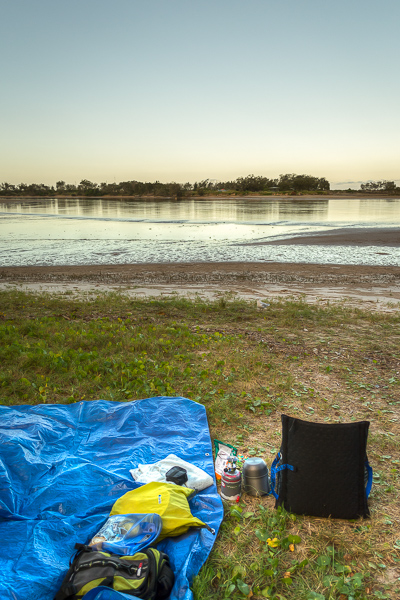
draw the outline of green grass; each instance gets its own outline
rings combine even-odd
[[[400,597],[399,467],[400,463],[400,314],[363,312],[343,304],[332,304],[323,308],[296,301],[272,301],[267,309],[259,310],[252,303],[224,298],[214,302],[176,298],[157,300],[132,300],[120,293],[75,298],[71,295],[27,294],[9,291],[0,293],[0,403],[4,405],[75,402],[98,399],[125,401],[160,395],[188,397],[206,406],[212,437],[234,444],[241,454],[262,456],[269,466],[281,443],[280,413],[321,422],[371,421],[368,452],[375,476],[370,501],[371,519],[355,522],[295,516],[275,510],[271,496],[257,500],[244,494],[240,506],[226,507],[226,516],[210,557],[192,585],[196,599],[253,598],[341,600]]]

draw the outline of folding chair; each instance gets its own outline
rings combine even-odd
[[[282,414],[282,439],[281,448],[271,467],[271,489],[276,499],[275,507],[282,506],[290,512],[319,517],[328,517],[350,519],[370,516],[367,500],[372,486],[372,469],[369,465],[366,450],[369,425],[368,421],[340,424],[312,423]]]

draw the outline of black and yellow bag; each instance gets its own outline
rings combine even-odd
[[[53,600],[79,600],[90,590],[98,586],[105,586],[128,595],[131,595],[144,600],[164,600],[170,595],[174,582],[174,575],[170,565],[168,556],[164,553],[152,548],[144,549],[131,556],[122,556],[93,550],[90,546],[76,544],[77,552],[58,592]]]

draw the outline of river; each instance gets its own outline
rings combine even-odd
[[[337,264],[400,265],[400,248],[391,247],[382,252],[382,247],[368,246],[358,247],[319,245],[290,246],[283,243],[286,238],[342,228],[377,228],[400,227],[400,198],[318,198],[310,200],[301,198],[237,197],[232,199],[134,200],[90,199],[86,198],[33,200],[19,199],[9,203],[0,201],[0,265],[5,266],[114,264],[168,262],[296,262]],[[274,241],[283,241],[276,245],[243,245],[243,243]]]

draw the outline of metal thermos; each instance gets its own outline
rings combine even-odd
[[[222,474],[221,479],[221,489],[220,494],[223,499],[234,502],[238,501],[240,497],[241,491],[241,472],[236,468],[237,458],[231,455],[227,461],[227,465]]]
[[[262,496],[270,493],[268,474],[268,468],[264,460],[258,457],[252,457],[245,460],[243,467],[243,492],[253,496]]]

